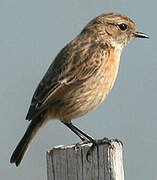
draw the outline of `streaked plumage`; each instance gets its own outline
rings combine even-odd
[[[108,14],[103,14],[89,22],[78,36],[63,48],[52,63],[48,70],[35,91],[26,119],[31,120],[31,122],[25,135],[12,155],[11,162],[16,164],[18,166],[31,140],[42,125],[45,122],[49,119],[59,119],[65,123],[71,123],[71,120],[87,113],[98,106],[105,98],[112,88],[116,79],[119,67],[120,57],[122,50],[130,40],[134,38],[137,31],[133,21],[126,17],[116,13],[112,13]],[[121,24],[127,25],[127,29],[124,31],[120,29]]]

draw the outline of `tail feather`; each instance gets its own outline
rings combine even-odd
[[[32,120],[30,123],[30,124],[27,129],[24,135],[17,146],[12,155],[10,161],[11,163],[15,163],[16,165],[17,166],[18,166],[23,158],[24,155],[27,149],[33,138],[39,129],[42,125],[44,121],[41,117],[37,117],[37,118]]]

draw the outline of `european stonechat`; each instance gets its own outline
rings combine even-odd
[[[115,82],[119,68],[120,58],[123,49],[128,43],[128,42],[136,37],[141,38],[148,38],[148,35],[138,32],[134,22],[129,18],[118,13],[109,13],[107,14],[103,14],[95,18],[88,23],[77,37],[69,43],[61,50],[52,63],[34,93],[26,119],[30,121],[30,123],[24,135],[12,155],[10,162],[19,165],[31,141],[41,126],[50,119],[58,119],[80,137],[82,141],[86,140],[95,144],[96,140],[82,131],[71,123],[72,119],[82,116],[98,106],[106,97],[112,88]]]

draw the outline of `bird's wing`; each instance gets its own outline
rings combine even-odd
[[[87,42],[82,42],[82,44],[78,44],[74,42],[74,40],[70,43],[64,48],[61,51],[50,66],[48,70],[43,78],[39,84],[33,96],[29,110],[26,117],[27,120],[31,120],[40,110],[41,112],[41,108],[44,109],[44,104],[49,104],[47,103],[50,99],[55,102],[55,93],[61,88],[62,88],[69,86],[73,83],[78,81],[82,82],[89,78],[96,72],[102,62],[97,59],[102,59],[97,57],[101,48],[96,44],[94,43],[89,45],[89,43]]]
[[[28,111],[26,118],[26,120],[31,120],[37,113],[40,109],[41,106],[45,100],[49,95],[49,94],[53,92],[58,88],[62,85],[61,84],[59,81],[59,77],[63,70],[66,65],[66,59],[70,58],[69,57],[68,50],[68,46],[64,47],[55,59],[53,63],[50,66],[43,78],[40,82],[38,86],[35,91],[31,101],[31,104]]]

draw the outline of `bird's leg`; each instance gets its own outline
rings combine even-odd
[[[71,123],[66,123],[64,122],[65,125],[69,128],[78,136],[79,136],[79,138],[83,141],[87,141],[92,143],[92,145],[88,151],[86,155],[87,162],[88,160],[89,155],[93,152],[94,148],[101,144],[107,143],[107,144],[111,145],[111,141],[107,138],[102,139],[100,140],[96,140],[92,137],[87,134],[75,126]]]
[[[89,139],[90,137],[93,141],[94,139],[83,132],[78,128],[71,123],[67,123],[63,122],[66,126],[72,130],[83,142],[89,141]]]
[[[89,158],[88,158],[93,151],[95,147],[99,147],[97,146],[103,144],[109,144],[107,145],[111,146],[111,140],[107,139],[109,138],[104,137],[103,139],[98,139],[97,141],[97,139],[92,142],[92,145],[87,152],[86,157],[87,161],[89,161]]]

